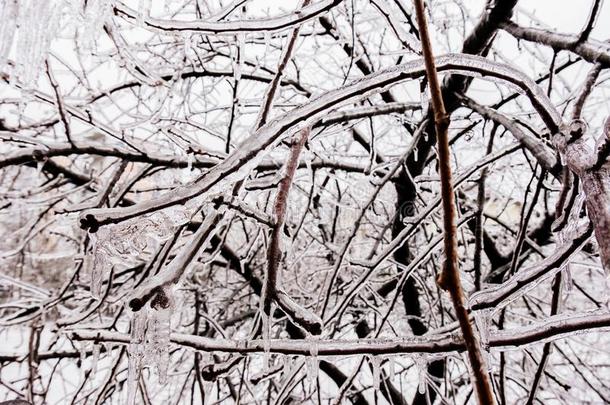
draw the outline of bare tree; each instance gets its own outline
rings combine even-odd
[[[284,404],[605,403],[610,402],[608,281],[610,266],[610,113],[608,106],[610,51],[603,22],[610,20],[610,8],[600,0],[589,0],[579,32],[551,24],[514,0],[487,0],[481,9],[462,1],[384,0],[302,0],[297,2],[170,0],[0,0],[0,228],[4,242],[0,246],[0,399],[12,403],[189,403]],[[584,5],[564,2],[565,12],[583,12]]]

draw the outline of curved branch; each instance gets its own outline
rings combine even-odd
[[[286,29],[306,22],[318,17],[327,12],[342,2],[342,0],[323,0],[316,3],[293,12],[278,16],[253,20],[225,21],[182,21],[166,20],[149,17],[142,17],[142,22],[146,28],[150,28],[164,32],[193,32],[201,34],[209,34],[220,35],[233,34],[247,32],[270,31],[277,31]],[[115,4],[115,12],[128,18],[134,20],[138,19],[138,12],[121,3]]]
[[[312,101],[292,110],[265,125],[248,138],[225,160],[210,170],[205,176],[195,183],[179,187],[154,199],[126,208],[119,208],[91,210],[84,213],[81,227],[88,228],[88,223],[101,226],[112,223],[117,223],[144,213],[154,211],[184,202],[196,195],[202,194],[229,176],[233,176],[233,181],[241,179],[258,164],[266,150],[294,131],[296,127],[310,124],[319,120],[331,111],[383,91],[393,85],[405,81],[424,77],[425,71],[422,60],[416,60],[368,75],[345,87],[329,91]],[[482,57],[467,55],[447,54],[436,59],[437,71],[456,73],[492,80],[499,79],[522,90],[542,118],[551,133],[556,133],[561,123],[561,118],[542,89],[531,79],[516,69],[507,65],[489,61]]]

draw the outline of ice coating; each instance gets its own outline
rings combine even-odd
[[[151,214],[139,219],[105,227],[91,235],[92,245],[91,251],[87,258],[88,267],[91,281],[91,293],[94,298],[99,299],[103,290],[102,286],[105,279],[114,266],[123,266],[137,263],[141,260],[148,260],[159,245],[173,236],[179,226],[187,222],[193,212],[186,208],[174,208]]]

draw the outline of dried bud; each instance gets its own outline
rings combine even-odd
[[[581,120],[582,119],[576,119],[578,120],[573,120],[569,125],[568,129],[568,133],[570,136],[570,141],[572,141],[576,140],[580,138],[584,135],[587,130],[588,126],[585,121]]]

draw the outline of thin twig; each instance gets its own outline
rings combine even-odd
[[[61,93],[59,89],[59,86],[53,75],[50,67],[48,61],[45,61],[46,71],[48,77],[51,85],[54,91],[56,102],[60,117],[60,119],[64,127],[66,137],[71,146],[74,147],[74,144],[72,140],[70,125],[68,119],[68,115],[66,111],[65,107],[63,103]]]

